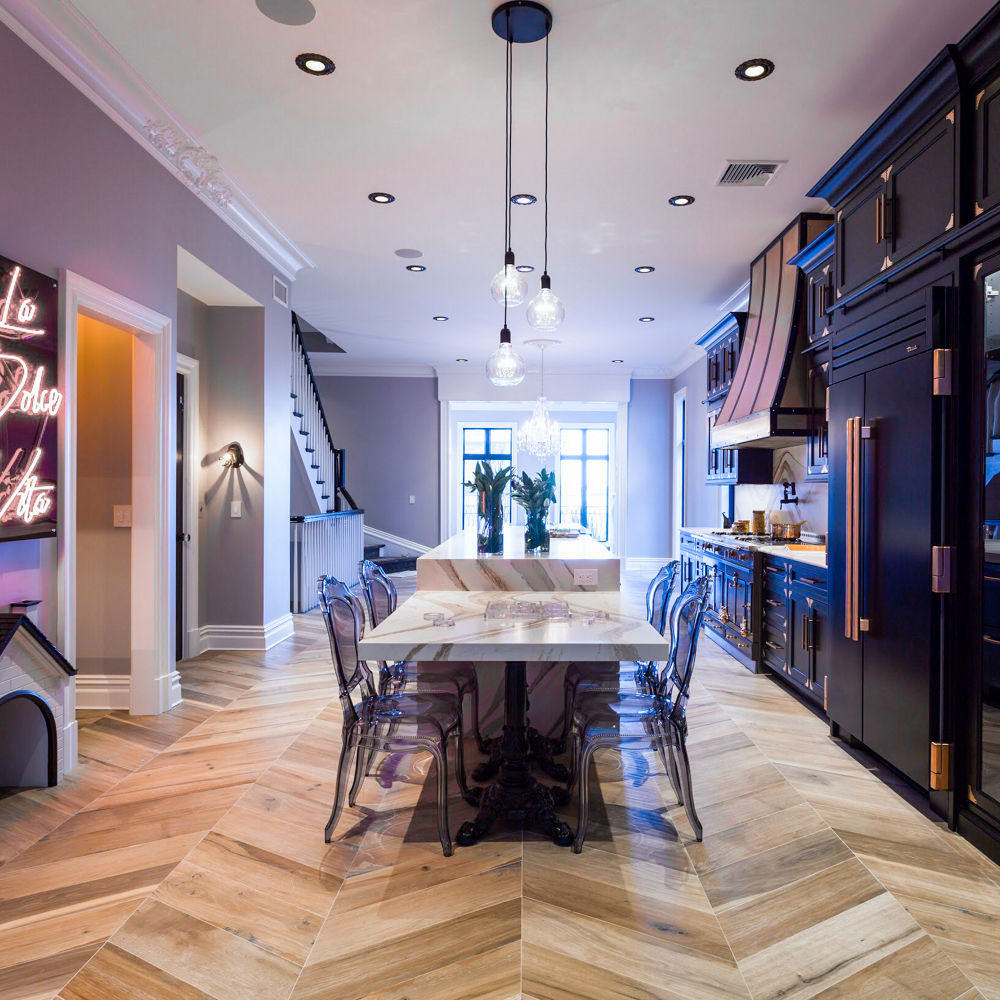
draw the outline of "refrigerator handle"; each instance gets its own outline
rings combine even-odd
[[[863,459],[867,457],[864,443],[872,445],[872,428],[863,424],[861,416],[847,418],[846,425],[845,582],[845,613],[844,634],[850,641],[859,641],[862,633],[870,629],[870,619],[862,616],[862,582],[867,572],[866,533],[862,527],[862,512],[868,505],[863,484]]]

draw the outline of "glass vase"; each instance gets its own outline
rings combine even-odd
[[[525,552],[544,553],[550,551],[550,534],[546,524],[547,516],[547,511],[526,511]]]
[[[480,493],[479,498],[477,536],[477,549],[480,554],[498,554],[502,552],[503,542],[503,505],[502,496],[494,497],[485,493]]]

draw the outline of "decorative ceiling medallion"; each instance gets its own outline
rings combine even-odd
[[[210,198],[221,207],[228,207],[232,198],[232,191],[222,179],[222,170],[216,157],[204,148],[193,143],[173,126],[158,120],[146,120],[144,130],[152,145],[173,164],[181,177],[192,190]]]

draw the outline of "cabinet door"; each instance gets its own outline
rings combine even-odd
[[[827,605],[818,602],[813,605],[810,634],[808,640],[812,648],[811,680],[812,690],[818,701],[826,708],[826,683],[829,670],[828,638],[829,614]]]
[[[882,199],[885,186],[881,177],[876,177],[856,193],[837,213],[837,286],[839,295],[846,294],[880,273],[885,259],[885,247],[881,232]]]
[[[1000,202],[1000,77],[986,86],[975,96],[975,125],[976,141],[975,164],[976,170],[974,211],[977,216]]]
[[[828,318],[828,311],[832,304],[832,265],[828,264],[818,271],[810,275],[808,285],[808,323],[807,336],[810,344],[816,343],[829,335]]]
[[[811,364],[807,371],[807,404],[810,409],[809,424],[809,434],[807,438],[806,479],[812,481],[825,481],[828,477],[829,468],[828,461],[828,424],[826,416],[828,385],[827,386],[828,360]]]
[[[918,252],[955,226],[957,209],[956,163],[957,157],[957,130],[955,126],[956,109],[952,108],[932,122],[896,155],[883,173],[886,183],[883,210],[883,229],[886,245],[886,259],[882,267],[891,266]]]
[[[788,676],[793,682],[806,692],[810,692],[810,681],[812,673],[811,652],[808,646],[808,636],[811,629],[809,622],[812,610],[810,601],[794,591],[789,596],[789,609],[786,633],[787,643]]]

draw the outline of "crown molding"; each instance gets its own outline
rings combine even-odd
[[[118,125],[164,167],[179,179],[209,208],[286,277],[292,281],[300,270],[317,266],[258,206],[207,150],[202,147],[192,132],[81,13],[65,0],[0,0],[0,21],[11,30]],[[162,141],[165,130],[170,141]]]
[[[749,305],[750,279],[748,279],[726,299],[719,307],[719,311],[724,314],[732,312],[746,311]]]
[[[406,364],[350,361],[341,353],[310,353],[310,361],[315,377],[328,377],[350,376],[359,377],[405,377],[434,378],[436,374],[434,367],[427,364]]]

